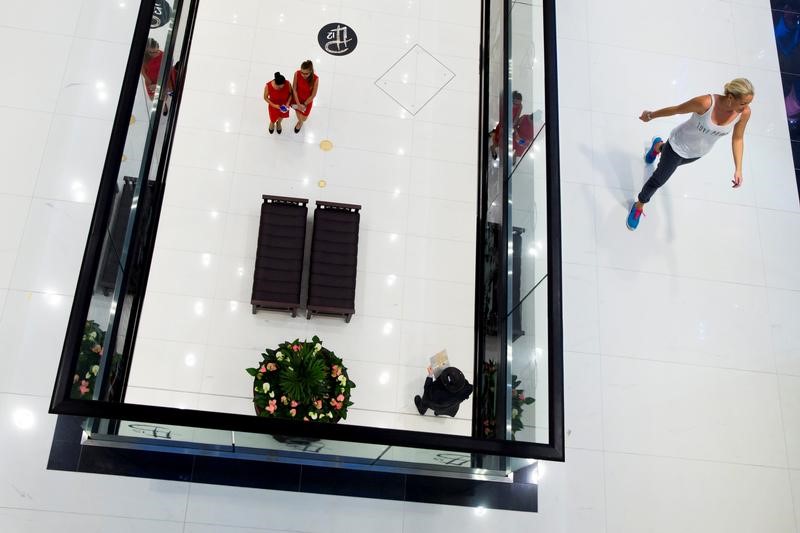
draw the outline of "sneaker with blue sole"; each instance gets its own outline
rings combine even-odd
[[[658,152],[656,152],[656,147],[658,143],[662,143],[664,141],[659,137],[654,137],[651,144],[650,148],[646,152],[644,156],[645,163],[649,165],[653,163],[658,156]]]
[[[644,214],[643,209],[637,209],[637,202],[633,202],[627,218],[626,224],[629,230],[634,231],[638,226],[640,219]]]

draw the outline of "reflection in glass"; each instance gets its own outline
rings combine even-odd
[[[108,214],[92,297],[87,315],[79,354],[75,361],[70,397],[80,399],[118,399],[122,397],[130,355],[126,350],[128,322],[136,305],[140,303],[143,289],[140,285],[146,258],[143,235],[147,235],[154,216],[152,203],[167,121],[157,110],[162,109],[165,116],[169,113],[168,101],[175,87],[180,61],[180,48],[184,27],[176,34],[173,29],[176,14],[182,11],[181,1],[176,1],[166,20],[151,30],[142,54],[140,73],[141,84],[136,92],[124,138],[123,154],[116,171]],[[109,180],[108,163],[102,179]],[[167,94],[161,95],[160,87],[168,87]]]
[[[544,51],[542,7],[514,1],[505,20],[494,13],[489,52],[488,149],[484,171],[486,180],[483,264],[483,318],[484,340],[478,398],[479,434],[487,438],[549,443],[546,361],[541,360],[547,353],[547,305],[545,292],[547,288],[547,184],[544,125],[544,61],[537,54]],[[493,62],[494,56],[507,55],[508,61]]]
[[[512,312],[511,324],[519,324],[524,333],[513,339],[510,349],[510,372],[511,376],[510,391],[510,411],[509,422],[513,439],[529,442],[549,443],[549,423],[548,344],[547,287],[548,279],[544,278],[520,303]]]

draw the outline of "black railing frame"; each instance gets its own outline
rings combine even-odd
[[[137,185],[138,193],[134,195],[136,206],[130,215],[132,222],[126,230],[125,244],[121,247],[125,254],[123,272],[132,273],[142,245],[147,239],[148,235],[142,235],[141,227],[146,224],[145,216],[141,212],[146,206],[153,191],[148,185],[153,163],[152,157],[142,160]],[[169,88],[170,70],[173,63],[176,40],[180,32],[181,17],[187,2],[193,10],[197,4],[184,0],[180,0],[176,8],[173,3],[174,14],[169,43],[165,43],[160,75],[163,82],[150,119],[149,133],[144,153],[155,154],[162,118],[162,111],[166,105]],[[130,315],[126,330],[125,341],[123,349],[124,372],[119,401],[123,401],[129,374],[135,340],[135,327],[132,335],[131,323],[137,324],[144,295],[150,264],[149,262],[143,273],[139,291],[133,296]],[[117,308],[110,331],[118,332],[123,315],[122,308],[127,297],[130,275],[123,275],[118,280],[114,295],[118,297]],[[98,392],[100,397],[109,398],[110,356],[102,359],[100,385]],[[165,139],[170,148],[179,107],[174,103],[173,111],[167,119]],[[168,163],[168,148],[160,151],[156,177],[163,177]],[[105,353],[115,354],[118,335],[110,335]],[[175,99],[179,101],[181,92],[174,88]],[[160,204],[159,209],[154,211],[156,220],[154,224],[156,230]],[[151,254],[153,247],[145,247]],[[163,195],[156,195],[155,199],[159,200]],[[191,23],[191,18],[187,18],[187,22]],[[185,38],[182,47],[186,45]]]
[[[72,380],[65,377],[71,376],[76,365],[86,321],[91,302],[106,233],[113,210],[119,171],[127,138],[128,126],[139,87],[143,54],[146,47],[155,0],[141,0],[134,28],[133,36],[110,138],[83,257],[74,295],[60,362],[51,402],[51,413],[59,403],[70,398]]]
[[[545,119],[546,123],[545,140],[547,184],[547,195],[548,299],[548,379],[549,444],[560,453],[560,460],[564,460],[565,441],[564,426],[564,403],[563,316],[561,215],[558,98],[556,15],[555,0],[544,0],[543,5],[543,18],[545,69]]]
[[[71,378],[94,286],[105,231],[110,217],[114,192],[129,119],[139,81],[139,76],[154,0],[142,0],[103,172],[72,308],[50,409],[51,413],[112,420],[128,420],[223,430],[296,436],[438,450],[445,450],[505,457],[516,457],[558,461],[564,461],[563,414],[563,363],[561,345],[560,239],[558,178],[557,87],[555,64],[555,0],[545,0],[546,105],[549,129],[547,133],[548,205],[548,231],[549,303],[554,314],[549,318],[550,442],[546,444],[503,440],[487,440],[463,436],[347,425],[309,424],[290,420],[94,400],[70,399]],[[158,169],[158,179],[163,187],[171,145],[166,145]],[[181,76],[185,76],[189,57],[184,53]],[[479,226],[478,239],[479,247],[484,241],[484,228]],[[487,156],[485,146],[479,152],[482,163]],[[152,260],[152,249],[148,249],[147,268]],[[196,9],[191,12],[189,24],[194,24]],[[133,333],[138,327],[138,317],[133,319]],[[170,124],[170,143],[176,120]],[[197,6],[198,0],[185,0]],[[504,145],[499,152],[507,154]],[[489,0],[484,0],[484,13]],[[483,305],[482,298],[475,306]]]
[[[166,143],[162,150],[156,177],[153,202],[152,206],[153,218],[150,222],[153,229],[145,240],[142,276],[140,286],[145,288],[148,283],[164,195],[165,179],[169,165],[180,108],[191,46],[199,1],[184,0],[181,6],[182,9],[188,2],[189,10],[186,20],[186,28],[181,46],[181,54],[180,58],[182,67],[177,72],[176,84],[171,102],[172,111],[168,115],[165,138]],[[125,353],[133,355],[137,338],[141,315],[141,308],[144,302],[145,290],[140,290],[133,304],[126,334]],[[129,377],[132,357],[127,357],[122,389],[123,393],[119,401],[123,401]],[[179,13],[175,13],[177,21]]]

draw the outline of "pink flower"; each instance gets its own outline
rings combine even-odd
[[[314,404],[317,409],[321,409],[322,407],[322,401],[320,400],[316,400],[314,403]]]
[[[294,417],[295,415],[296,417],[296,409],[291,409],[290,411],[290,415]]]
[[[341,368],[337,365],[333,365],[331,368],[331,376],[334,377],[338,377],[342,372]]]
[[[92,347],[91,351],[99,355],[102,355],[103,351],[102,345],[96,344]]]
[[[295,352],[297,352],[301,350],[301,346],[297,344],[293,345],[292,346],[292,350]]]
[[[342,409],[343,405],[341,402],[337,402],[335,405],[335,408],[338,410]]]
[[[308,417],[304,417],[303,420],[304,421],[308,422],[309,421]]]
[[[82,395],[86,394],[90,391],[89,386],[89,382],[86,380],[82,380],[79,389]]]
[[[335,406],[337,402],[336,401],[335,399],[331,399],[330,402],[331,405],[334,406]]]
[[[521,391],[519,394],[519,399],[520,401],[524,401],[525,399],[525,397],[523,393]]]
[[[263,365],[259,368],[259,372],[261,373],[265,373],[267,370]]]
[[[277,408],[277,401],[274,399],[272,399],[267,406],[266,409],[270,414],[273,414]]]
[[[340,402],[344,401],[345,398],[343,394],[339,394],[336,398],[337,401]]]
[[[282,396],[281,399],[281,403],[285,405],[289,404],[286,396]]]
[[[296,408],[299,405],[297,401],[292,400],[291,402],[291,406],[292,408]]]
[[[277,365],[274,363],[268,363],[266,366],[266,370],[270,371],[274,371],[277,369]]]

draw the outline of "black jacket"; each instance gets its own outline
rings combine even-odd
[[[459,392],[455,393],[448,392],[440,381],[427,376],[424,386],[424,393],[422,398],[424,406],[437,412],[454,415],[457,410],[460,403],[469,397],[473,390],[473,386],[467,382]]]

